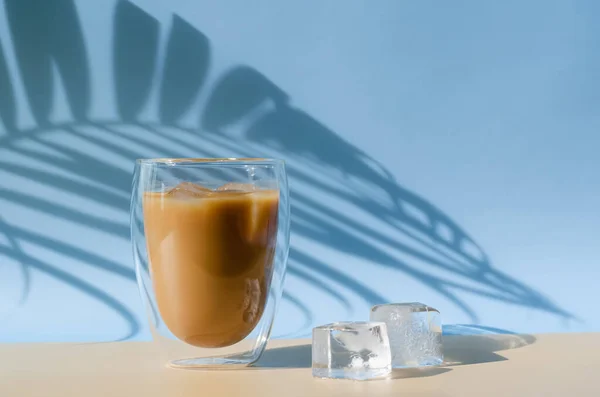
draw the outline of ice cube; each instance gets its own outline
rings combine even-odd
[[[258,190],[256,186],[252,184],[246,183],[227,183],[215,189],[218,191],[241,193],[247,193],[252,192]]]
[[[422,303],[395,303],[374,306],[371,310],[370,321],[380,321],[386,323],[390,341],[392,356],[392,368],[403,368],[439,365],[443,363],[441,317],[439,311]]]
[[[385,322],[338,322],[317,327],[313,329],[312,344],[312,372],[314,377],[365,380],[387,376],[391,371],[391,353]]]
[[[214,194],[214,191],[200,185],[189,182],[182,182],[170,190],[165,194],[168,196],[182,198],[206,197]]]

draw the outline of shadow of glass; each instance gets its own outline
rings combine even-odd
[[[504,361],[508,359],[495,352],[499,351],[518,348],[534,343],[536,338],[531,335],[508,335],[450,335],[443,338],[445,360],[443,366],[437,367],[394,369],[390,379],[398,379],[433,376],[445,373],[452,369],[446,367]],[[311,344],[267,349],[259,360],[252,368],[310,368],[312,364]]]
[[[312,368],[312,352],[311,344],[300,345],[276,348],[269,349],[264,352],[259,361],[250,368],[254,369],[287,369]],[[439,375],[451,371],[451,368],[435,367],[427,367],[425,368],[417,368],[395,369],[392,372],[386,379],[399,379],[429,377]]]
[[[252,368],[311,368],[312,364],[312,352],[311,344],[305,344],[301,345],[268,349],[263,354],[257,363],[252,366]]]
[[[534,336],[523,334],[490,334],[486,335],[443,335],[444,362],[444,366],[453,366],[477,364],[502,361],[506,361],[507,358],[495,353],[499,351],[520,348],[535,343],[536,339]]]
[[[393,369],[389,379],[401,379],[414,378],[429,377],[438,375],[452,371],[450,368],[436,367],[425,367],[423,368],[411,368],[397,369]]]
[[[536,337],[526,334],[487,334],[485,335],[444,335],[443,339],[444,357],[444,365],[437,367],[409,368],[395,369],[390,377],[396,379],[433,376],[450,371],[447,367],[504,361],[508,359],[495,352],[519,348],[535,343]],[[267,349],[253,368],[310,368],[312,364],[312,356],[311,343],[299,345]]]

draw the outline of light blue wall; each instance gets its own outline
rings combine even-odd
[[[314,325],[337,320],[366,318],[370,305],[384,301],[423,301],[441,310],[445,324],[478,324],[468,332],[493,328],[516,332],[600,331],[599,293],[600,165],[600,3],[593,1],[414,2],[406,1],[255,1],[140,0],[136,1],[4,0],[0,13],[0,341],[106,340],[149,337],[135,282],[128,236],[128,201],[132,160],[139,157],[248,155],[282,157],[288,161],[293,198],[293,238],[285,298],[276,321],[274,336],[304,336]]]

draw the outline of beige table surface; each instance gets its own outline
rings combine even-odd
[[[388,379],[363,382],[315,379],[311,377],[309,340],[273,340],[257,367],[238,370],[178,370],[167,368],[154,342],[136,342],[81,344],[12,344],[0,345],[0,396],[77,396],[84,397],[107,396],[258,396],[262,397],[321,396],[461,396],[600,396],[600,334],[507,335],[485,336],[450,336],[443,338],[447,365],[429,370],[398,370]]]

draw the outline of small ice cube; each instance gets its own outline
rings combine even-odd
[[[166,194],[168,196],[182,198],[189,198],[206,197],[211,195],[214,193],[212,190],[197,184],[189,182],[182,182],[173,188],[169,190]]]
[[[371,310],[370,321],[381,321],[386,323],[390,341],[392,356],[392,367],[401,368],[439,365],[443,363],[442,343],[442,332],[440,311],[421,303],[399,303],[397,304],[386,304],[374,306]]]
[[[386,376],[391,372],[391,353],[385,322],[338,322],[317,327],[313,329],[312,344],[312,372],[314,377],[365,380]]]

